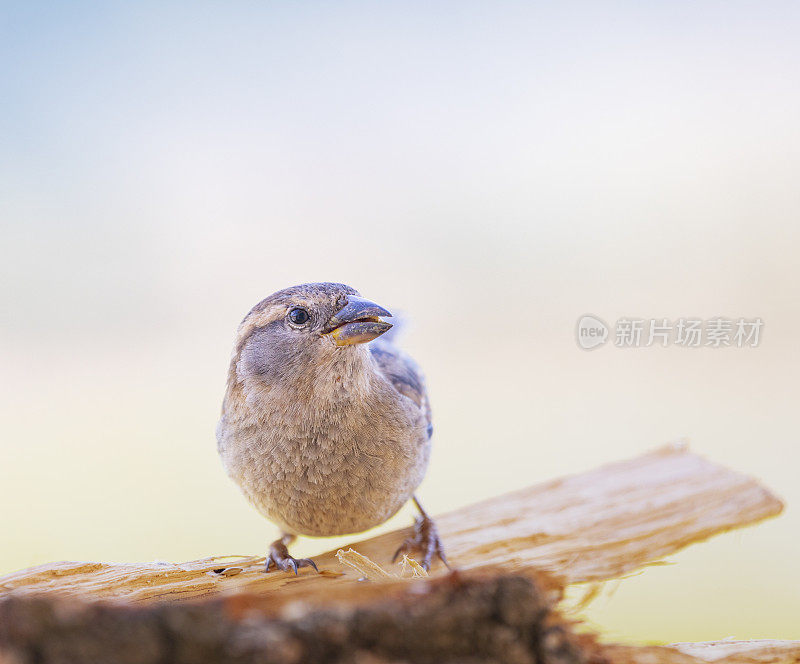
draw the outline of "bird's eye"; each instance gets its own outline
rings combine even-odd
[[[306,323],[310,318],[310,314],[304,309],[299,307],[295,307],[289,311],[288,317],[291,322],[296,325],[302,325]]]

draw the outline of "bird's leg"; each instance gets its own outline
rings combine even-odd
[[[415,520],[413,536],[405,540],[395,553],[391,562],[395,562],[398,556],[416,550],[422,553],[421,565],[427,572],[430,568],[431,562],[435,555],[439,557],[446,567],[450,569],[438,531],[435,523],[422,507],[417,498],[413,495],[413,501],[421,514]]]
[[[291,556],[288,551],[287,546],[296,539],[295,535],[284,533],[281,538],[273,542],[270,546],[266,559],[266,571],[269,572],[271,566],[274,562],[276,568],[285,571],[293,571],[296,576],[299,568],[307,566],[312,568],[318,572],[316,564],[310,559],[296,559]]]

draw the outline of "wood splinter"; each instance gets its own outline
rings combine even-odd
[[[114,565],[101,563],[53,563],[0,577],[0,664],[36,664],[101,661],[107,664],[143,664],[151,662],[319,663],[460,662],[498,661],[513,664],[583,663],[680,664],[714,661],[724,664],[752,662],[800,662],[800,642],[751,642],[642,647],[600,644],[590,635],[577,635],[557,608],[566,584],[605,581],[658,561],[693,542],[779,514],[782,502],[752,479],[719,466],[674,445],[629,460],[501,496],[437,517],[437,524],[455,572],[449,573],[441,563],[434,565],[429,578],[410,558],[394,566],[389,557],[409,535],[409,529],[394,531],[315,557],[321,574],[296,577],[284,572],[264,574],[264,557],[219,557],[179,564]]]

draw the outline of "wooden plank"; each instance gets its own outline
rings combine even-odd
[[[796,664],[800,663],[800,641],[755,640],[751,641],[726,640],[713,642],[673,644],[669,646],[640,646],[606,645],[600,647],[599,658],[617,664]]]
[[[612,579],[659,560],[692,543],[733,528],[751,524],[781,512],[783,503],[755,480],[711,462],[679,446],[668,446],[632,459],[608,465],[592,471],[536,485],[436,517],[451,563],[462,570],[490,567],[523,574],[543,570],[559,576],[567,583]],[[315,557],[323,574],[317,575],[304,570],[299,578],[284,572],[263,573],[263,557],[213,558],[178,564],[118,564],[63,562],[39,566],[0,577],[0,597],[10,594],[43,593],[136,601],[175,600],[229,592],[270,593],[282,587],[282,594],[340,592],[341,584],[356,582],[356,575],[337,560],[333,551]],[[389,563],[392,553],[409,533],[408,528],[353,543],[352,547],[389,571],[398,570]],[[441,565],[432,574],[442,574]]]

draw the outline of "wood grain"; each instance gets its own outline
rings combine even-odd
[[[437,520],[451,563],[463,571],[489,567],[522,574],[544,570],[570,583],[612,579],[660,560],[686,546],[719,533],[779,514],[783,503],[753,479],[706,460],[681,446],[668,446],[635,458],[605,466],[596,470],[536,485],[437,516]],[[298,577],[282,572],[263,573],[263,556],[210,558],[177,564],[112,564],[92,562],[61,562],[34,567],[0,577],[0,595],[44,593],[143,602],[187,599],[229,593],[271,594],[281,588],[281,596],[341,593],[342,585],[357,582],[356,572],[340,563],[333,550],[315,558],[323,573],[317,575],[305,570]],[[392,554],[409,533],[409,528],[352,543],[352,548],[394,573],[400,570],[389,562]],[[441,566],[432,569],[433,577],[444,572]]]
[[[600,646],[599,653],[600,659],[618,664],[800,664],[800,641],[787,641],[765,640],[741,641],[726,640],[713,642],[673,644],[669,646],[638,646],[608,645]]]

